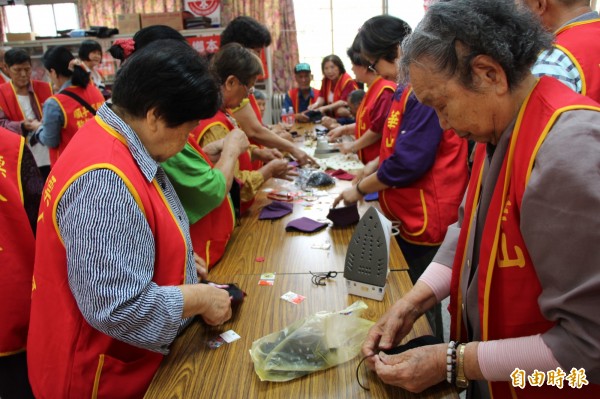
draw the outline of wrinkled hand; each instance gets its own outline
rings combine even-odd
[[[228,149],[231,148],[237,150],[238,156],[248,149],[250,144],[247,136],[243,130],[237,128],[232,130],[228,133],[224,139],[225,140],[223,146]]]
[[[341,126],[337,121],[336,119],[331,117],[325,116],[324,115],[321,121],[321,124],[328,129],[331,130],[333,129]]]
[[[369,331],[362,347],[362,352],[364,356],[371,356],[379,352],[380,349],[389,349],[394,346],[397,346],[400,341],[410,332],[415,321],[421,314],[414,305],[402,297],[383,315]],[[365,361],[368,367],[373,370],[375,369],[375,361],[374,357],[370,357]]]
[[[231,304],[231,299],[227,291],[207,284],[199,284],[202,290],[200,294],[203,295],[204,303],[205,305],[203,310],[200,314],[204,321],[211,326],[217,326],[222,324],[231,318],[232,313]]]
[[[363,199],[362,195],[360,195],[354,186],[347,189],[342,192],[333,202],[332,207],[334,208],[343,200],[345,205],[348,206],[357,202]]]
[[[287,180],[292,181],[294,177],[298,176],[298,172],[296,171],[294,167],[289,165],[287,160],[283,159],[276,159],[269,162],[266,166],[270,169],[272,177],[279,178]]]
[[[293,136],[287,131],[282,131],[284,132],[277,133],[279,137],[283,138],[285,140],[289,140],[287,141],[293,142],[294,140]]]
[[[334,144],[340,151],[343,154],[351,154],[355,153],[354,148],[354,142],[344,142],[342,143]]]
[[[309,117],[304,113],[307,111],[304,111],[304,112],[296,114],[295,117],[296,122],[301,123],[306,123],[310,121]]]
[[[221,153],[224,147],[225,139],[221,139],[212,142],[204,146],[202,149],[212,162],[215,163],[220,159]]]
[[[257,159],[264,162],[269,162],[275,159],[281,159],[284,157],[279,150],[270,148],[255,148],[252,152],[253,159]]]
[[[26,131],[35,131],[41,126],[41,122],[35,119],[27,119],[23,121],[23,125]]]
[[[206,280],[208,276],[207,267],[205,260],[198,255],[198,254],[194,252],[194,259],[197,273],[199,281],[200,280]]]
[[[446,356],[447,344],[442,344],[423,346],[395,355],[387,355],[381,352],[373,357],[374,366],[374,370],[382,381],[387,384],[400,387],[414,393],[419,393],[428,388],[446,379]]]
[[[343,126],[338,126],[328,132],[327,135],[329,142],[332,142],[336,140],[342,136],[345,135],[345,127]]]

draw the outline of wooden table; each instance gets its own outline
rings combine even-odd
[[[341,365],[287,382],[262,382],[256,374],[249,352],[252,342],[266,335],[280,330],[298,320],[322,310],[334,311],[343,309],[357,300],[363,300],[369,307],[362,317],[375,321],[405,292],[412,286],[406,271],[390,272],[383,302],[347,295],[342,274],[328,281],[326,286],[314,286],[308,274],[285,274],[277,275],[274,286],[258,286],[259,275],[242,275],[222,276],[223,282],[234,282],[248,294],[229,322],[218,328],[208,326],[196,320],[175,342],[170,353],[165,359],[146,394],[146,398],[304,398],[435,398],[456,397],[455,390],[444,383],[430,389],[419,395],[414,395],[402,390],[385,385],[363,366],[360,375],[362,384],[370,387],[370,391],[363,390],[357,382],[356,371],[360,356]],[[206,345],[208,340],[231,328],[240,335],[241,339],[213,350]],[[407,339],[430,333],[430,329],[424,318],[420,318]],[[302,303],[296,305],[280,299],[281,295],[290,290],[307,297]]]
[[[293,202],[293,213],[276,220],[258,220],[258,216],[262,208],[272,202],[263,189],[259,192],[253,205],[234,232],[228,248],[223,258],[210,272],[209,279],[215,279],[223,275],[254,274],[269,272],[282,273],[301,273],[334,271],[343,272],[347,247],[354,231],[354,226],[345,228],[329,227],[313,234],[286,232],[285,227],[290,221],[305,216],[318,221],[323,220],[327,221],[326,216],[333,201],[344,189],[351,186],[350,181],[337,181],[336,185],[326,190],[330,195],[326,197],[319,197],[314,201],[297,200]],[[390,270],[408,270],[407,264],[394,238],[391,238]],[[264,186],[268,189],[299,191],[292,183],[273,179]],[[362,216],[369,206],[378,206],[376,202],[360,203],[359,214]],[[313,244],[327,242],[331,243],[331,248],[327,250],[310,248]],[[256,258],[264,258],[264,262],[257,262]]]

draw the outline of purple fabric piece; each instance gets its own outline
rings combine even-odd
[[[355,175],[351,174],[346,171],[342,169],[337,169],[339,170],[330,170],[326,171],[326,173],[340,180],[345,180],[350,181],[354,179]]]
[[[273,201],[272,203],[264,207],[261,211],[258,220],[269,220],[278,219],[292,212],[293,208],[293,204],[277,201]]]
[[[379,166],[377,176],[380,181],[391,187],[405,187],[420,179],[433,165],[436,157],[437,151],[443,135],[443,131],[440,126],[438,117],[433,109],[420,104],[412,92],[407,102],[406,109],[399,128],[402,133],[398,134],[394,144],[394,153]],[[402,84],[394,94],[394,101],[399,101],[403,90]]]
[[[292,161],[288,162],[288,165],[294,167],[298,167],[299,165],[300,164],[296,161]]]
[[[371,201],[377,201],[378,199],[378,192],[372,192],[374,193],[370,193],[364,196],[364,200],[368,202]]]
[[[339,227],[346,227],[358,223],[360,218],[357,207],[356,203],[345,207],[335,208],[331,208],[327,216],[327,218],[333,222],[334,226]]]
[[[306,217],[302,217],[289,222],[286,226],[286,231],[290,232],[293,231],[297,231],[310,233],[318,231],[326,227],[328,223],[321,223]]]

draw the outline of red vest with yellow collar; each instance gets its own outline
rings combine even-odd
[[[299,113],[302,112],[299,108],[300,104],[300,97],[301,93],[299,89],[300,88],[293,88],[288,91],[288,95],[291,99],[294,110],[295,113]],[[310,88],[313,92],[313,96],[309,98],[309,105],[314,103],[319,96],[319,90],[314,89]]]
[[[219,110],[212,118],[201,120],[198,126],[192,131],[192,136],[196,137],[196,143],[200,145],[203,135],[212,127],[216,125],[220,125],[224,127],[229,131],[233,130],[235,127],[223,110]],[[245,170],[250,171],[254,170],[251,160],[250,152],[245,150],[238,158],[239,170]],[[246,202],[245,201],[240,204],[240,210],[241,214],[246,212],[255,200],[251,200]]]
[[[0,85],[0,107],[4,112],[7,118],[12,121],[23,121],[25,117],[17,98],[17,94],[11,81]],[[42,106],[46,99],[52,96],[52,89],[50,84],[45,82],[35,80],[31,80],[31,83],[33,90],[37,108],[39,115],[42,115]]]
[[[368,90],[358,109],[356,116],[355,135],[356,139],[359,139],[366,131],[370,129],[371,123],[371,111],[381,95],[385,90],[389,90],[393,93],[396,89],[397,85],[393,82],[377,77]],[[378,141],[359,151],[358,152],[359,159],[365,164],[379,156],[381,141]]]
[[[542,289],[519,227],[521,203],[538,151],[554,123],[563,112],[575,109],[594,109],[600,111],[600,105],[590,99],[577,94],[555,79],[542,77],[521,108],[490,204],[482,234],[480,249],[478,280],[480,327],[483,341],[529,336],[542,333],[553,327],[555,323],[544,318],[539,308],[538,299]],[[486,155],[485,145],[478,145],[466,199],[463,227],[460,234],[453,266],[450,309],[452,316],[451,337],[465,342],[468,338],[464,326],[464,318],[461,305],[463,301],[460,287],[467,255],[467,243],[474,221],[481,189],[483,165]],[[540,387],[527,385],[525,389],[515,388],[508,382],[491,382],[489,386],[494,398],[545,398],[558,397],[581,398],[600,397],[600,385],[590,385],[580,389],[572,389],[567,386],[561,390],[547,385]]]
[[[0,227],[0,261],[2,271],[0,282],[0,352],[0,357],[14,354],[24,350],[26,345],[31,295],[31,289],[35,248],[35,239],[24,206],[24,199],[21,180],[21,164],[25,142],[24,138],[0,127]]]
[[[433,166],[420,179],[405,187],[385,189],[379,193],[379,203],[384,214],[392,221],[400,221],[399,234],[407,242],[422,245],[439,245],[444,239],[448,226],[456,221],[458,216],[458,209],[462,200],[468,177],[467,164],[467,142],[459,137],[451,130],[446,130],[440,142]],[[413,89],[408,85],[404,90],[401,97],[392,101],[388,117],[385,123],[380,150],[380,164],[394,153],[395,141],[399,132],[408,99]]]
[[[556,33],[555,46],[567,54],[578,70],[582,81],[582,94],[587,96],[600,103],[600,39],[600,19],[595,19],[573,23],[565,26],[559,29]]]
[[[55,164],[59,156],[65,149],[77,131],[84,125],[86,121],[94,117],[84,106],[74,99],[64,94],[59,93],[52,97],[61,108],[63,115],[64,123],[61,132],[60,141],[58,147],[54,148],[49,148],[50,161],[52,166]],[[93,109],[97,110],[105,101],[103,95],[94,84],[89,84],[84,88],[76,86],[71,86],[65,89],[77,95],[87,102]]]
[[[154,275],[152,281],[160,286],[175,286],[185,283],[188,250],[185,238],[156,179],[148,183],[131,154],[123,137],[96,116],[75,136],[46,181],[38,219],[36,257],[34,272],[30,325],[28,343],[28,365],[31,385],[36,398],[135,398],[143,396],[163,358],[161,354],[127,344],[102,333],[88,324],[79,310],[68,284],[66,251],[57,226],[56,213],[59,202],[66,189],[80,176],[90,170],[109,169],[115,172],[125,183],[146,218],[155,239]]]
[[[324,77],[322,81],[322,86],[320,94],[325,100],[325,104],[329,104],[328,97],[330,92],[333,92],[333,104],[337,101],[342,100],[347,101],[347,98],[342,98],[342,95],[347,85],[352,85],[354,90],[358,88],[357,82],[347,73],[343,73],[338,79],[334,88],[332,84],[333,83],[329,78]]]
[[[213,267],[222,257],[225,252],[228,242],[235,227],[235,211],[229,193],[219,206],[190,226],[190,233],[194,250],[197,253],[204,259],[209,269]],[[194,137],[191,134],[188,142],[195,151],[212,167],[213,165],[209,158],[200,147]]]

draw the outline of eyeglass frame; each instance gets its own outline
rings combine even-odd
[[[376,66],[379,61],[380,61],[381,57],[377,57],[375,61],[367,67],[368,69],[369,70],[374,73],[378,73],[377,69],[376,71]]]

